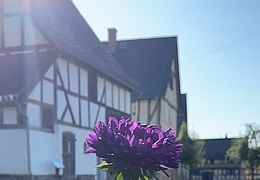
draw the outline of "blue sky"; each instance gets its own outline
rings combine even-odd
[[[197,133],[200,138],[216,138],[228,136],[229,137],[236,137],[245,132],[245,124],[254,122],[260,124],[260,13],[260,1],[256,0],[244,1],[246,0],[210,0],[186,0],[182,1],[172,0],[165,0],[161,1],[151,0],[147,1],[131,0],[126,1],[112,0],[72,0],[97,36],[102,41],[107,40],[107,28],[114,27],[118,29],[118,39],[130,39],[173,36],[177,36],[178,40],[181,82],[181,89],[183,93],[187,93],[188,101],[188,125],[190,130]]]

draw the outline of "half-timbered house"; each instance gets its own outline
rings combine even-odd
[[[243,167],[240,163],[229,160],[226,156],[227,149],[228,150],[231,146],[233,138],[222,138],[220,139],[207,139],[203,140],[205,144],[204,145],[204,150],[205,162],[203,166],[199,169],[192,172],[192,179],[197,180],[244,180],[245,178],[245,172]]]
[[[133,94],[132,110],[132,118],[147,124],[161,124],[164,130],[170,128],[176,132],[182,123],[182,122],[187,120],[186,94],[181,95],[180,90],[179,62],[178,58],[177,37],[163,37],[143,39],[123,40],[116,40],[117,32],[116,28],[112,28],[108,30],[108,42],[104,42],[104,44],[114,56],[119,64],[124,70],[126,74],[135,80],[140,84],[140,90],[141,92]]]
[[[109,116],[122,116],[129,117],[131,112],[131,92],[136,83],[125,74],[113,57],[103,46],[70,0],[0,0],[0,145],[0,179],[54,179],[57,174],[62,175],[64,179],[95,179],[98,175],[96,167],[97,161],[95,155],[85,155],[85,138],[99,119],[104,120]]]
[[[132,117],[144,123],[153,124],[162,124],[166,128],[171,128],[176,131],[177,129],[177,121],[178,113],[181,108],[181,101],[180,85],[178,56],[177,41],[177,37],[164,37],[143,39],[123,40],[116,40],[117,29],[112,28],[108,30],[108,40],[105,44],[109,50],[126,73],[140,84],[140,93],[134,93],[134,100],[132,104]],[[185,94],[182,100],[186,100]]]

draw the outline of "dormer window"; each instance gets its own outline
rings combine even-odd
[[[17,47],[22,48],[26,46],[29,46],[43,44],[47,44],[47,42],[40,32],[31,19],[30,15],[26,11],[30,9],[30,1],[24,0],[0,0],[0,47],[3,48],[8,48]]]
[[[25,2],[27,1],[19,0],[3,0],[4,4],[4,12],[5,14],[22,13],[24,10],[26,5],[27,5],[29,4]]]
[[[1,30],[0,29],[1,34],[1,47],[9,47],[22,46],[23,42],[22,35],[22,26],[23,12],[25,1],[17,0],[0,0],[0,6],[1,4],[0,13],[0,20],[1,26],[0,24]]]

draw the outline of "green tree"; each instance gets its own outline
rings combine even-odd
[[[185,167],[189,170],[190,174],[190,180],[191,178],[191,174],[192,170],[195,170],[199,168],[203,165],[204,161],[204,159],[203,155],[204,155],[203,151],[204,141],[192,138],[188,135],[188,132],[186,123],[183,123],[180,130],[178,137],[178,138],[181,142],[183,144],[181,158],[181,163],[185,165]]]
[[[241,138],[236,139],[234,140],[232,145],[228,150],[226,154],[227,158],[228,157],[232,160],[245,163],[245,166],[250,169],[250,173],[252,178],[252,180],[254,180],[254,170],[260,167],[260,129],[254,124],[246,124],[246,135]]]

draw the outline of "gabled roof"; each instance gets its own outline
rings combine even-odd
[[[57,55],[49,50],[45,52],[32,53],[22,54],[10,55],[0,56],[0,96],[7,95],[18,95],[23,92],[24,88],[28,87],[28,85],[40,79],[39,78],[56,59]]]
[[[173,60],[178,61],[177,48],[177,37],[164,37],[162,38],[155,38],[145,39],[129,40],[117,41],[117,45],[115,53],[113,54],[117,61],[124,70],[128,76],[132,77],[134,80],[138,81],[140,85],[140,89],[142,92],[141,96],[138,94],[136,94],[136,98],[149,98],[164,97],[169,79],[170,77],[171,67]]]
[[[224,160],[226,155],[226,151],[231,147],[233,138],[224,138],[222,139],[206,139],[204,140],[205,144],[204,143],[205,158],[208,159],[217,160],[215,159]]]
[[[110,53],[107,50],[100,42],[94,33],[86,22],[80,14],[73,4],[71,0],[32,0],[31,12],[31,16],[34,22],[39,29],[54,46],[62,53],[82,62],[92,68],[96,70],[126,86],[126,87],[135,88],[136,83],[126,75]]]

